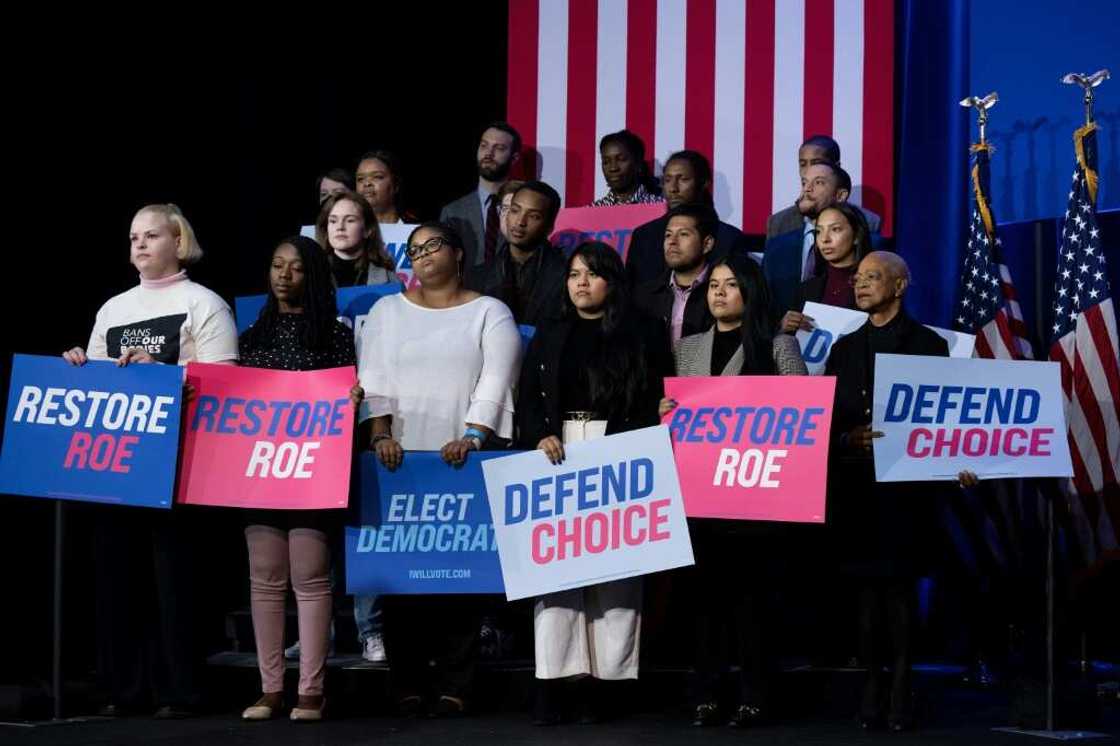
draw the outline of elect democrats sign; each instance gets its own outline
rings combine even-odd
[[[970,359],[878,354],[875,361],[875,383],[872,428],[885,434],[873,442],[877,481],[954,480],[962,470],[972,471],[980,478],[1072,476],[1058,363],[1049,362]]]
[[[121,368],[112,362],[92,361],[78,368],[57,357],[14,355],[2,453],[0,457],[0,491],[20,495],[167,508],[171,507],[179,433],[182,369],[177,366],[134,364]]]
[[[482,465],[493,518],[507,599],[512,600],[627,578],[693,564],[693,555],[672,452],[664,425],[567,445],[563,463],[554,466],[540,450],[489,460]]]
[[[834,377],[725,376],[711,377],[665,378],[665,394],[676,401],[678,406],[663,418],[670,431],[687,516],[694,517],[824,523],[829,440],[835,383]]]
[[[446,593],[502,593],[503,585],[495,537],[481,469],[484,461],[509,454],[498,452],[471,453],[461,467],[448,466],[435,452],[409,451],[398,468],[392,472],[380,464],[372,452],[361,455],[361,526],[346,528],[346,587],[349,594],[374,593],[411,594]]]
[[[189,405],[180,479],[179,502],[189,504],[278,509],[342,508],[348,505],[354,409],[348,394],[357,377],[353,367],[297,372],[210,364],[190,363],[186,376],[198,393]]]

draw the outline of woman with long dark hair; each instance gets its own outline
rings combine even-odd
[[[696,726],[727,722],[740,728],[765,720],[769,714],[772,656],[766,644],[767,612],[772,595],[769,581],[775,549],[776,528],[766,523],[715,519],[688,519],[696,564],[682,573],[688,577],[689,608],[694,624],[694,667],[689,686]],[[708,280],[707,301],[716,324],[706,332],[682,338],[674,350],[679,376],[709,376],[806,375],[807,371],[795,337],[775,333],[769,310],[769,295],[762,271],[753,260],[728,257],[714,264]],[[719,702],[723,676],[733,675],[731,702]],[[658,410],[663,415],[670,413],[677,403],[665,397]],[[736,568],[733,582],[726,575],[729,567]]]
[[[561,319],[541,326],[532,340],[522,369],[517,414],[520,447],[541,449],[554,464],[563,459],[564,444],[658,424],[657,407],[663,391],[663,377],[673,372],[665,330],[659,322],[641,315],[631,305],[622,261],[613,247],[591,241],[578,246],[569,259]],[[539,725],[560,722],[558,682],[589,677],[608,681],[637,678],[642,581],[637,577],[540,597],[534,612],[536,677],[541,680],[534,716]],[[583,689],[583,717],[596,718],[595,706],[603,704]]]
[[[394,270],[394,262],[387,252],[379,228],[379,224],[373,209],[364,197],[352,191],[343,191],[328,197],[323,203],[316,225],[316,239],[327,253],[336,287],[381,284],[399,282]]]
[[[306,510],[250,510],[245,531],[249,557],[251,610],[263,695],[242,713],[245,720],[266,720],[278,715],[283,705],[285,603],[289,578],[297,601],[299,630],[300,670],[297,706],[291,710],[291,720],[321,720],[324,704],[323,687],[331,611],[329,535],[341,521],[336,511]],[[335,291],[330,265],[320,246],[308,237],[294,236],[281,241],[271,256],[268,299],[256,322],[241,335],[239,347],[243,366],[296,371],[349,366],[356,364],[353,334],[337,318]],[[349,393],[356,406],[362,399],[362,391],[356,384]]]
[[[802,310],[806,302],[815,302],[856,310],[853,278],[860,262],[872,249],[870,228],[861,209],[846,202],[839,202],[821,211],[815,226],[816,236],[814,247],[814,274],[800,286],[794,307]],[[811,330],[813,319],[798,311],[790,311],[785,314],[780,323],[781,331],[791,335],[799,329]]]

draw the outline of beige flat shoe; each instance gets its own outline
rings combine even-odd
[[[242,720],[251,721],[260,721],[269,720],[277,716],[282,706],[282,697],[278,694],[273,695],[265,694],[255,703],[243,711],[242,716]]]
[[[323,720],[323,713],[326,702],[325,698],[320,698],[320,703],[318,708],[302,707],[298,705],[291,710],[290,717],[291,721],[312,722],[317,722]],[[305,704],[302,696],[300,704]]]

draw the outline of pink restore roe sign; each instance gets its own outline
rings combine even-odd
[[[716,377],[665,378],[665,395],[678,403],[662,420],[669,429],[687,517],[817,523],[824,523],[828,452],[835,378],[808,376],[728,376]]]
[[[348,395],[357,378],[354,366],[303,372],[282,371],[223,365],[189,363],[186,379],[197,391],[185,414],[186,431],[179,482],[178,501],[185,504],[274,509],[343,509],[348,503],[354,420],[354,409]]]
[[[559,211],[550,242],[564,251],[567,256],[580,244],[587,241],[601,241],[614,247],[625,260],[630,244],[630,238],[635,228],[643,224],[661,217],[667,212],[666,203],[660,203],[596,207],[563,208]]]

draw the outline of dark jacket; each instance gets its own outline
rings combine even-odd
[[[633,287],[656,278],[668,270],[664,258],[664,236],[669,217],[665,216],[638,226],[632,233],[626,259],[627,274]],[[745,235],[737,228],[721,221],[717,229],[715,245],[710,255],[712,263],[730,254],[735,253],[746,259],[749,255],[749,244]]]
[[[870,424],[873,407],[874,367],[869,340],[871,324],[869,320],[856,331],[837,340],[832,347],[824,374],[837,377],[832,423],[827,523],[834,542],[834,554],[841,567],[857,577],[913,577],[927,559],[928,531],[933,519],[933,502],[940,488],[937,483],[876,483],[871,452],[853,450],[843,443],[844,435],[859,425]],[[938,335],[903,313],[898,320],[900,327],[892,353],[948,357],[948,344]]]
[[[670,327],[674,297],[674,293],[669,284],[671,280],[671,270],[666,269],[657,279],[643,283],[635,288],[633,294],[634,303],[644,314],[663,321],[667,333]],[[684,322],[682,328],[682,338],[707,331],[715,323],[708,306],[706,287],[702,284],[690,293],[685,306]]]
[[[803,249],[804,233],[803,228],[799,228],[794,231],[780,235],[766,242],[762,266],[771,297],[771,309],[774,319],[780,319],[789,310],[799,310],[803,303],[798,303],[802,284]],[[882,237],[874,232],[871,236],[871,250],[879,250],[882,246]],[[821,293],[824,287],[822,279]]]
[[[559,249],[547,243],[538,248],[536,254],[526,261],[539,262],[529,299],[525,307],[520,309],[515,295],[517,291],[507,276],[511,260],[509,244],[502,242],[492,262],[470,268],[467,273],[466,286],[475,291],[502,301],[514,311],[515,319],[518,324],[537,326],[544,320],[555,318],[559,315],[565,285],[566,259]]]
[[[534,335],[522,364],[516,411],[517,441],[520,448],[535,449],[543,438],[549,435],[562,437],[564,411],[561,411],[559,374],[561,354],[574,322],[568,319],[560,319],[540,326]],[[675,374],[666,333],[662,324],[635,311],[629,320],[630,328],[625,334],[639,344],[647,366],[647,376],[642,393],[630,411],[615,413],[608,417],[606,432],[609,435],[659,424],[658,406],[663,394],[663,378]]]

